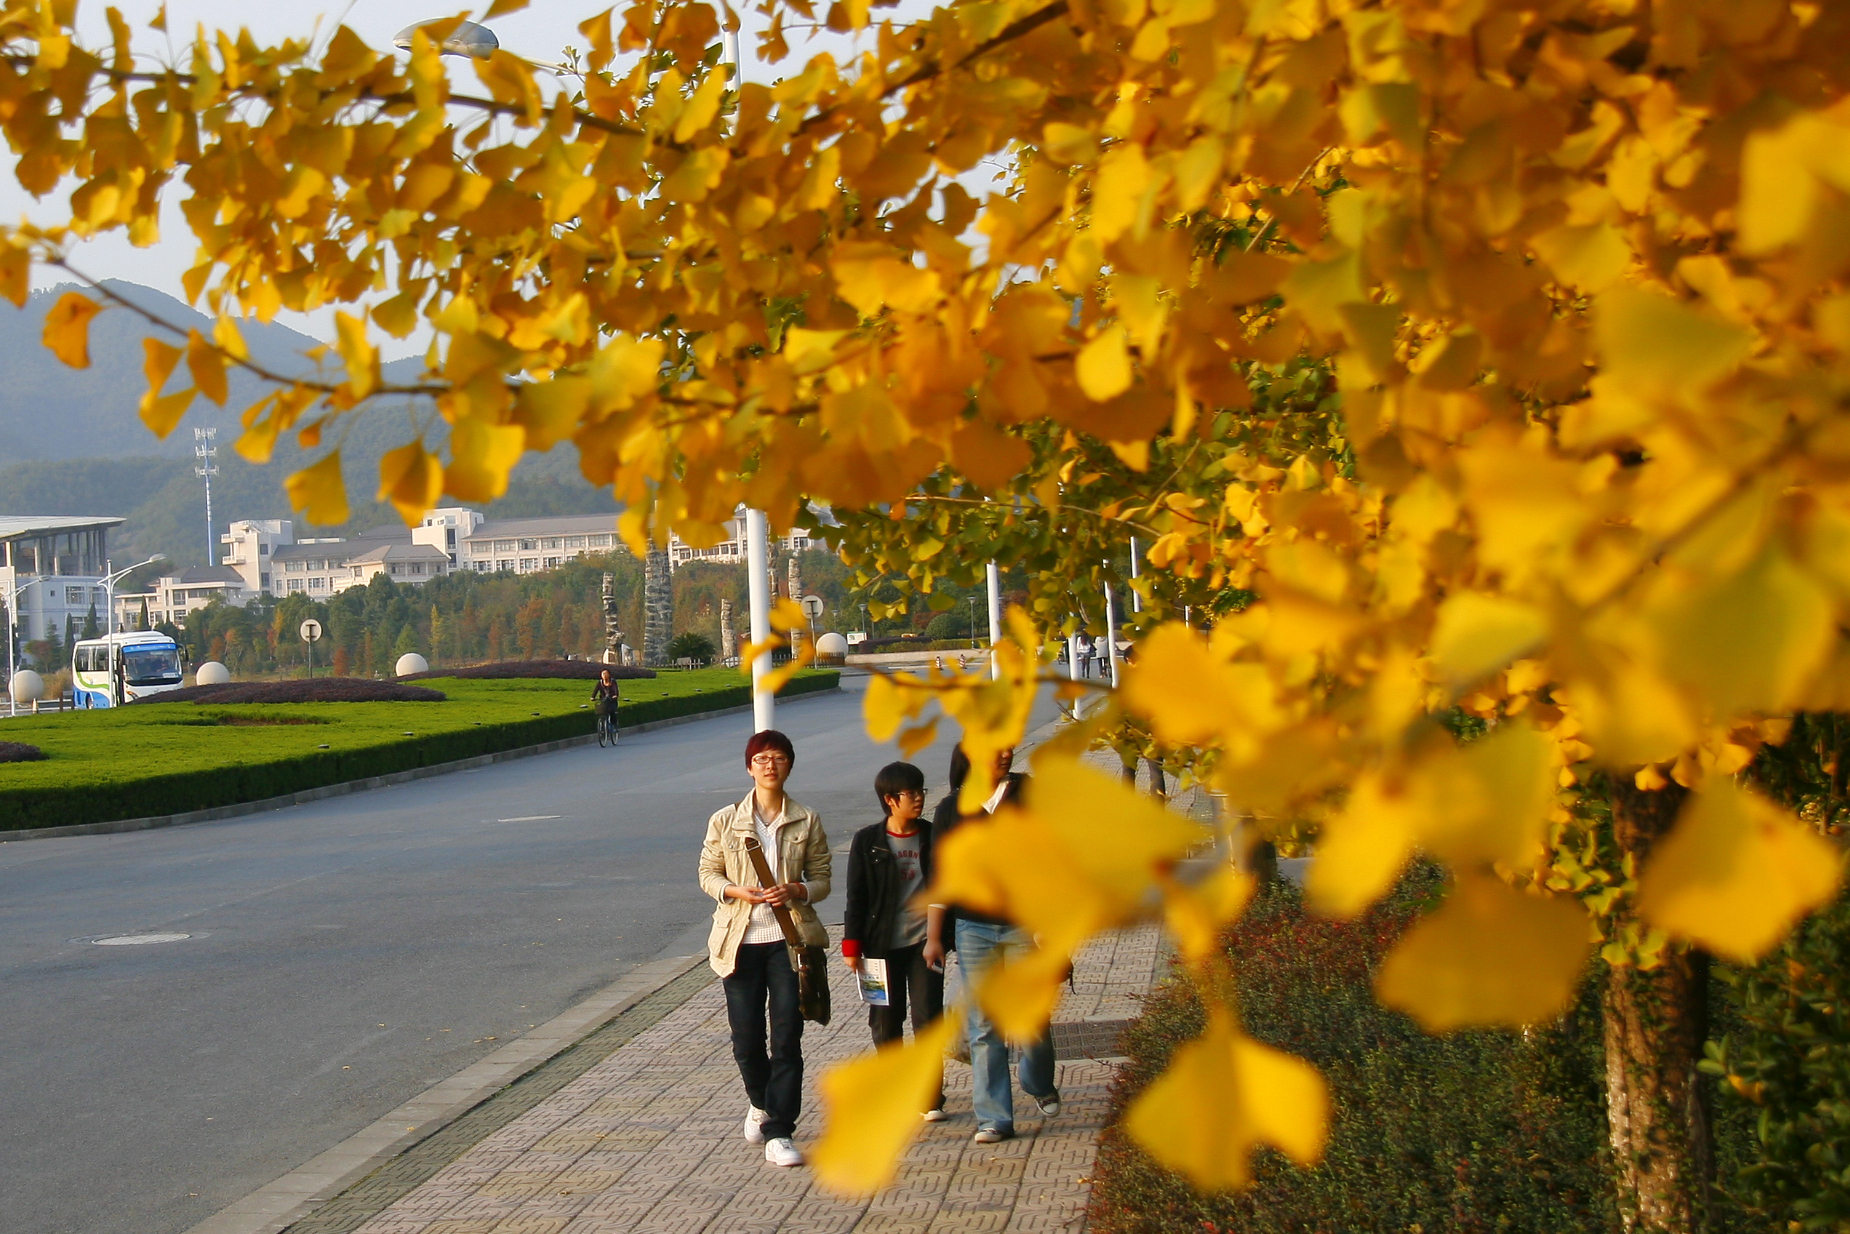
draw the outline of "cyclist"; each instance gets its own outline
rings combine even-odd
[[[617,720],[617,711],[619,699],[619,688],[610,669],[606,667],[602,671],[591,695],[598,723],[600,745],[604,744],[604,735],[608,732],[610,742],[614,744],[618,737]]]

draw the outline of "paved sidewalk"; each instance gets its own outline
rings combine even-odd
[[[942,1231],[1074,1231],[1082,1229],[1096,1142],[1105,1114],[1114,1037],[1157,974],[1161,953],[1157,929],[1145,926],[1098,940],[1082,955],[1055,1021],[1062,1114],[1046,1120],[1018,1093],[1016,1139],[996,1145],[974,1145],[968,1066],[947,1065],[947,1122],[922,1127],[892,1187],[868,1200],[844,1201],[818,1189],[809,1170],[772,1168],[739,1134],[746,1103],[731,1055],[721,988],[714,982],[536,1107],[499,1130],[360,1227],[358,1234],[612,1234],[616,1231],[906,1234]],[[814,1082],[826,1067],[869,1047],[865,1017],[842,965],[833,963],[835,1023],[805,1030],[808,1072],[799,1146],[821,1132]]]

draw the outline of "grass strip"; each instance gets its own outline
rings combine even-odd
[[[447,696],[443,701],[223,705],[207,703],[54,713],[8,720],[2,731],[43,749],[43,761],[0,764],[0,830],[19,830],[175,814],[245,802],[593,733],[587,682],[551,680],[469,680],[446,678],[428,682]],[[715,668],[623,683],[620,725],[629,726],[749,704],[751,689],[736,670]],[[784,686],[782,697],[835,688],[839,673],[807,669]]]

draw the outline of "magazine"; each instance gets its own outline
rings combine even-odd
[[[889,1006],[890,1000],[887,985],[887,966],[883,959],[863,958],[858,978],[859,991],[863,1002],[871,1006]]]

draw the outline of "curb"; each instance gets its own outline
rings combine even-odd
[[[389,1159],[431,1135],[707,960],[704,955],[671,957],[640,965],[621,979],[520,1038],[418,1095],[352,1136],[191,1228],[186,1234],[276,1234],[336,1196]]]
[[[596,740],[593,733],[360,779],[313,788],[260,800],[169,815],[64,826],[0,831],[0,844],[29,840],[116,834],[214,821],[281,809],[326,798],[390,786],[590,744]],[[620,730],[624,734],[638,734],[709,719],[752,712],[752,703],[637,724]],[[806,699],[842,693],[840,685],[828,690],[814,690],[778,700],[779,705],[789,705]]]

